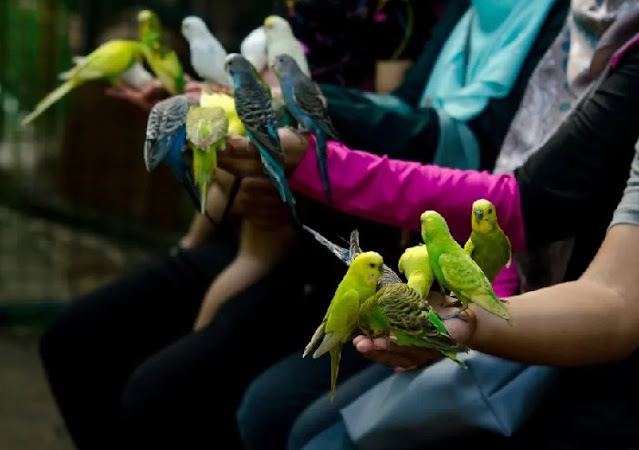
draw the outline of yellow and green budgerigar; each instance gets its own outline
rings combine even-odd
[[[497,213],[495,206],[489,201],[485,199],[479,199],[474,202],[472,206],[472,216],[471,220],[472,230],[471,234],[464,247],[464,249],[479,266],[483,271],[490,282],[493,282],[497,275],[504,266],[509,267],[512,259],[512,252],[510,240],[498,224]]]
[[[193,154],[193,175],[194,181],[200,188],[200,205],[202,215],[206,210],[206,200],[208,189],[217,169],[217,151],[225,147],[229,124],[224,110],[219,107],[206,108],[198,106],[191,106],[186,116],[186,137]]]
[[[338,286],[324,318],[304,350],[303,357],[305,357],[322,338],[321,343],[314,353],[312,358],[317,358],[329,351],[331,361],[331,381],[330,398],[332,403],[334,398],[342,346],[346,343],[357,328],[359,319],[359,311],[361,304],[375,293],[378,280],[384,269],[383,257],[378,253],[374,252],[365,252],[356,256],[352,261],[344,277]]]
[[[36,106],[33,111],[22,120],[21,124],[24,126],[31,122],[56,102],[75,88],[88,81],[101,80],[107,80],[114,85],[121,75],[142,59],[143,47],[140,42],[128,40],[111,40],[101,45],[85,57],[76,59],[76,65],[68,71],[60,74],[60,78],[67,81],[45,96]]]
[[[233,97],[229,95],[221,93],[210,93],[202,92],[200,99],[200,106],[209,108],[212,107],[220,107],[225,111],[229,125],[228,132],[229,135],[238,136],[245,136],[246,134],[244,126],[237,113],[235,106],[235,101]]]
[[[423,297],[427,296],[434,281],[434,275],[430,265],[430,260],[426,246],[422,244],[405,249],[398,262],[398,269],[400,273],[404,274],[407,280],[407,285],[414,289]]]
[[[416,346],[435,349],[447,357],[465,367],[466,366],[455,354],[466,349],[451,338],[441,319],[429,304],[426,298],[421,297],[417,291],[403,283],[385,284],[361,305],[358,322],[360,330],[370,338],[394,336],[398,345]]]
[[[370,338],[384,336],[389,340],[391,335],[395,337],[397,345],[409,345],[435,349],[447,357],[465,367],[464,363],[456,356],[457,352],[468,350],[451,338],[441,319],[428,302],[427,295],[434,278],[427,249],[424,244],[406,249],[399,262],[398,269],[406,275],[408,282],[391,283],[381,286],[378,291],[361,305],[359,316],[359,328]]]
[[[140,39],[143,45],[144,56],[152,70],[169,93],[173,95],[183,92],[185,85],[185,81],[183,68],[174,50],[169,47],[165,40],[163,33],[162,25],[156,14],[150,10],[146,9],[139,12],[137,17],[139,26]]]
[[[422,237],[428,251],[433,272],[440,285],[450,290],[461,303],[462,309],[449,317],[460,317],[460,313],[468,307],[470,303],[474,303],[491,313],[511,323],[511,316],[504,303],[496,297],[490,282],[480,267],[462,248],[451,235],[446,221],[438,212],[430,210],[425,212],[420,216]]]

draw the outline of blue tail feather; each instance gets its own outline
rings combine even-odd
[[[294,219],[299,225],[301,223],[297,214],[295,206],[295,200],[287,182],[283,167],[276,162],[269,153],[265,151],[258,145],[265,173],[274,183],[283,202],[288,204]]]

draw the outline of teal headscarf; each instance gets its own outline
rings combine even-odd
[[[457,24],[441,51],[433,69],[422,97],[422,106],[432,106],[442,111],[453,120],[466,121],[480,114],[492,98],[502,98],[507,96],[517,78],[522,65],[545,20],[547,14],[556,0],[472,0],[470,8]]]

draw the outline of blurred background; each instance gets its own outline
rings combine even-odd
[[[137,10],[152,8],[160,17],[187,73],[195,76],[189,62],[188,46],[179,31],[183,16],[200,15],[229,52],[238,50],[241,39],[270,13],[286,14],[290,2],[261,0],[162,0],[139,2],[123,0],[0,0],[0,449],[68,449],[72,447],[44,380],[37,354],[38,334],[68,301],[118,277],[135,266],[169,251],[185,231],[194,212],[191,203],[164,165],[150,175],[145,171],[142,154],[147,115],[134,105],[105,95],[106,83],[94,82],[82,85],[27,127],[20,127],[20,120],[43,96],[58,85],[57,75],[70,67],[72,56],[85,55],[110,38],[138,39]],[[298,13],[292,22],[296,33],[302,40],[318,30],[329,32],[335,39],[316,43],[308,59],[312,67],[322,67],[315,79],[374,91],[376,61],[392,59],[409,60],[420,51],[435,15],[431,10],[432,2],[397,0],[388,2],[390,13],[382,21],[370,14],[344,14],[344,10],[370,9],[377,1],[305,1],[294,2]],[[420,15],[419,27],[411,24],[413,15]]]

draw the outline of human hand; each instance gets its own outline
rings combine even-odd
[[[438,351],[432,349],[412,346],[402,346],[395,344],[396,340],[392,336],[388,339],[381,337],[372,340],[366,336],[358,335],[353,340],[354,347],[366,358],[372,361],[391,366],[395,366],[397,371],[407,370],[421,367],[439,360],[443,357]],[[464,320],[456,318],[443,321],[452,339],[462,344],[468,343],[476,326],[476,319],[471,309],[467,309],[462,314]],[[455,312],[457,308],[444,306],[444,298],[440,293],[430,292],[428,300],[434,310],[442,317]]]
[[[232,88],[212,82],[202,82],[193,80],[189,78],[185,84],[184,94],[189,98],[199,102],[199,99],[203,91],[210,93],[223,93],[228,95],[232,95]]]
[[[118,81],[116,85],[110,87],[105,91],[106,95],[125,100],[137,106],[143,111],[149,113],[156,103],[168,97],[169,94],[158,79],[155,79],[140,90],[136,89],[121,80]]]
[[[284,224],[290,223],[291,219],[288,206],[282,201],[276,188],[273,184],[271,180],[262,174],[243,178],[231,209],[231,213],[250,221],[263,228],[270,228],[279,227]]]
[[[248,138],[239,136],[229,136],[227,140],[227,145],[225,149],[218,153],[218,166],[235,175],[241,177],[246,177],[260,175],[264,173],[259,152],[253,143],[249,142]],[[284,168],[287,173],[293,172],[306,152],[308,147],[308,138],[290,127],[279,128],[278,132],[284,154]]]

